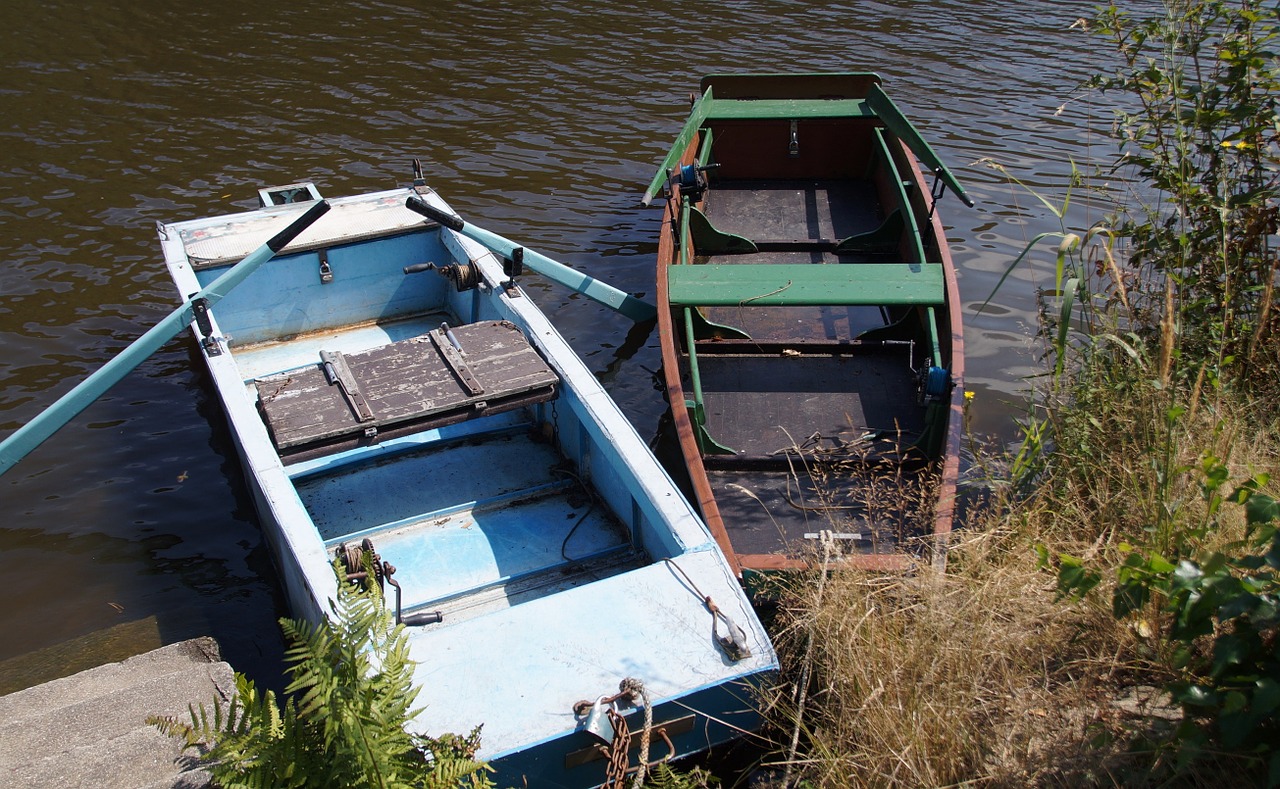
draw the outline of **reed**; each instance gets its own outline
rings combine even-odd
[[[1188,556],[1238,546],[1246,527],[1242,508],[1212,509],[1204,489],[1204,460],[1214,456],[1233,480],[1280,467],[1280,444],[1273,433],[1255,431],[1250,408],[1225,397],[1201,398],[1198,408],[1169,413],[1170,390],[1153,377],[1133,381],[1123,397],[1101,397],[1111,389],[1098,385],[1088,413],[1073,410],[1057,425],[1058,449],[1029,495],[1005,485],[959,532],[944,571],[924,564],[906,576],[841,569],[835,561],[789,587],[778,616],[776,636],[790,686],[773,708],[779,746],[770,763],[795,781],[817,786],[1082,785],[1145,785],[1177,775],[1184,784],[1212,786],[1220,774],[1209,766],[1227,761],[1236,772],[1257,768],[1247,759],[1182,765],[1170,744],[1187,717],[1165,688],[1186,674],[1178,664],[1181,642],[1169,636],[1174,614],[1153,597],[1141,610],[1117,618],[1111,602],[1120,583],[1116,573],[1137,545]],[[1073,567],[1096,579],[1087,593],[1075,595],[1060,571]]]

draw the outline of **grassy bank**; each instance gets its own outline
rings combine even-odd
[[[1127,558],[1149,550],[1171,560],[1239,549],[1245,530],[1245,507],[1220,506],[1212,514],[1202,467],[1207,452],[1220,459],[1237,481],[1280,466],[1280,446],[1273,431],[1258,431],[1253,411],[1223,397],[1183,414],[1170,426],[1164,407],[1171,391],[1137,380],[1132,391],[1066,428],[1051,463],[1028,496],[1008,488],[966,526],[944,573],[925,566],[907,577],[841,571],[804,583],[787,603],[781,645],[790,677],[810,676],[803,712],[790,697],[779,704],[777,719],[781,729],[802,728],[793,771],[818,786],[1077,785],[1150,785],[1177,774],[1190,784],[1218,785],[1223,768],[1237,774],[1264,768],[1255,753],[1206,754],[1191,763],[1178,750],[1178,727],[1189,719],[1168,688],[1204,670],[1213,657],[1212,634],[1197,640],[1198,658],[1180,655],[1184,643],[1171,633],[1176,615],[1157,594],[1137,611],[1116,617],[1112,602]],[[1098,582],[1083,596],[1068,588],[1076,564]]]
[[[943,572],[926,567],[907,577],[848,572],[819,573],[797,588],[783,606],[780,643],[794,686],[775,712],[783,743],[775,760],[789,778],[821,786],[1221,785],[1225,775],[1241,785],[1280,783],[1280,677],[1277,488],[1280,473],[1280,348],[1275,300],[1280,72],[1280,11],[1256,2],[1172,2],[1148,17],[1131,17],[1112,5],[1083,26],[1116,49],[1117,69],[1092,84],[1134,110],[1116,118],[1117,159],[1102,166],[1130,186],[1109,222],[1043,239],[1054,259],[1061,299],[1043,328],[1047,362],[1017,455],[991,465],[1008,471],[991,480],[996,494],[968,520]]]

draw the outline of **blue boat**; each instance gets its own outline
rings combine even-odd
[[[259,210],[160,225],[165,258],[223,405],[292,614],[319,621],[336,595],[335,559],[358,571],[370,560],[409,636],[424,711],[413,722],[426,734],[466,733],[483,723],[480,757],[491,762],[499,785],[584,788],[604,783],[610,758],[625,752],[634,768],[648,716],[651,760],[692,754],[756,730],[760,724],[758,690],[778,670],[775,652],[727,560],[710,533],[601,385],[514,280],[525,265],[639,318],[652,308],[520,247],[461,221],[421,179],[414,186],[324,201],[311,183],[264,190]],[[322,205],[329,210],[261,262],[230,290],[213,287],[266,241]],[[616,737],[608,710],[627,721],[631,737]]]

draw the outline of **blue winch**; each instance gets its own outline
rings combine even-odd
[[[919,385],[919,402],[935,401],[945,399],[951,387],[951,380],[949,372],[946,368],[931,365],[920,374]]]
[[[709,170],[719,166],[715,164],[704,165],[690,164],[684,164],[675,169],[672,174],[672,180],[679,185],[681,194],[688,197],[691,201],[698,202],[708,187],[708,183],[705,173]]]

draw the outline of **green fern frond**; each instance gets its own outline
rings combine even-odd
[[[493,770],[488,765],[467,759],[450,758],[434,762],[431,772],[424,784],[424,789],[454,789],[465,784],[473,786],[491,786],[487,773]]]
[[[646,785],[651,789],[709,789],[714,786],[718,786],[720,782],[710,771],[695,766],[688,771],[680,771],[673,768],[668,764],[661,763],[651,768]]]
[[[215,700],[211,716],[204,706],[190,708],[191,725],[162,717],[152,721],[163,733],[204,749],[201,759],[218,785],[228,789],[275,789],[279,787],[378,787],[382,789],[412,789],[422,787],[490,787],[487,765],[473,759],[479,744],[479,726],[466,737],[448,734],[434,740],[409,733],[405,725],[421,711],[412,707],[419,691],[412,681],[414,668],[404,627],[394,623],[375,584],[363,590],[347,582],[338,567],[338,599],[331,602],[332,617],[318,624],[285,618],[279,621],[288,646],[284,657],[290,677],[283,705],[270,690],[260,694],[252,681],[237,673],[235,694],[229,702]]]
[[[180,721],[172,716],[163,716],[151,715],[144,720],[147,724],[156,728],[164,735],[173,738],[183,740],[184,747],[191,747],[199,744],[201,739],[195,727]]]

